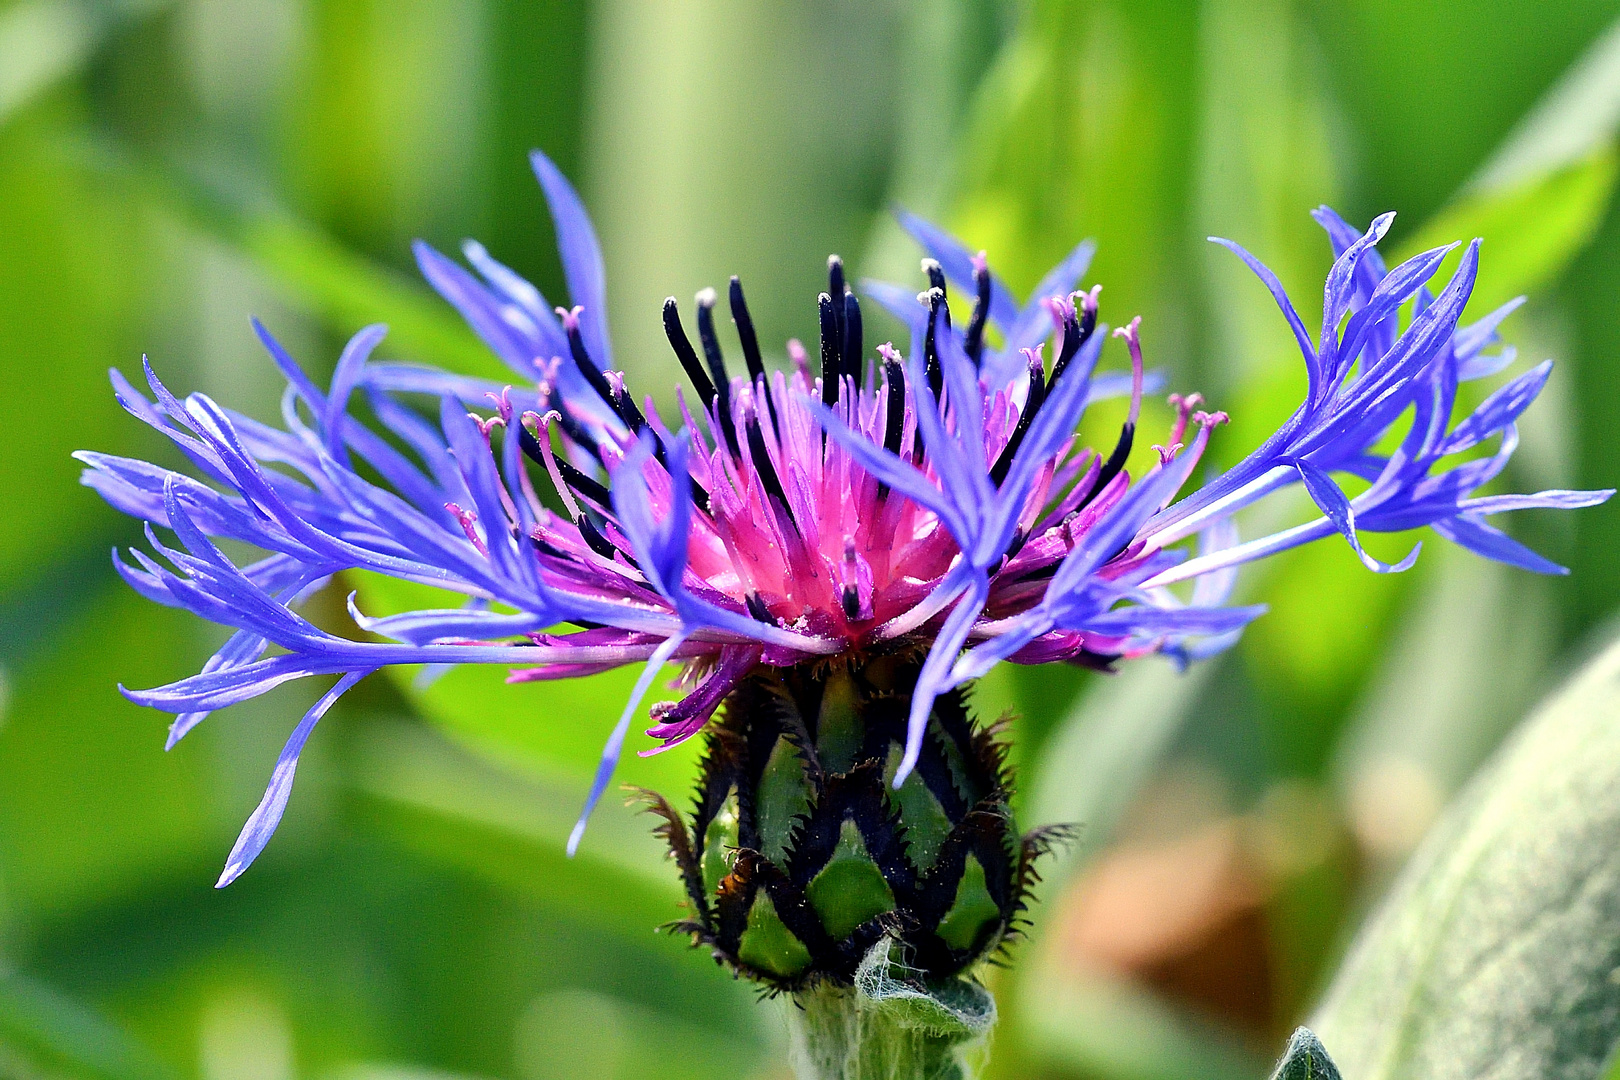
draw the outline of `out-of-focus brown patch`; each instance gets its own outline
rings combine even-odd
[[[1186,1004],[1256,1035],[1265,1035],[1273,1025],[1275,1009],[1265,906],[1272,892],[1265,869],[1251,851],[1242,819],[1226,818],[1171,840],[1126,842],[1101,856],[1067,893],[1059,917],[1059,947],[1066,962],[1095,967],[1137,979]]]

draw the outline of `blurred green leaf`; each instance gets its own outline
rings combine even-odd
[[[204,656],[198,622],[187,613],[157,606],[118,583],[108,587],[62,631],[57,645],[14,672],[14,694],[0,738],[0,875],[19,914],[61,914],[103,899],[153,876],[219,858],[227,848],[215,849],[215,799],[206,756],[188,741],[170,755],[162,752],[167,716],[123,700],[115,683],[147,687],[191,673]]]
[[[1080,827],[1079,839],[1052,855],[1042,872],[1050,882],[1059,882],[1112,839],[1115,827],[1141,784],[1149,778],[1184,725],[1198,696],[1206,689],[1216,665],[1203,663],[1180,675],[1157,658],[1125,666],[1116,677],[1096,684],[1048,739],[1028,804],[1030,824],[1070,823]]]
[[[83,68],[106,33],[122,19],[152,13],[168,6],[167,0],[107,0],[98,4],[71,0],[25,0],[0,11],[0,124],[57,81]]]
[[[1612,141],[1620,125],[1620,20],[1597,38],[1514,127],[1481,170],[1472,186],[1482,190],[1497,190],[1516,187],[1580,161]]]
[[[509,668],[496,665],[461,665],[426,685],[415,668],[392,668],[387,671],[405,697],[424,715],[465,745],[523,771],[558,794],[569,825],[583,803],[609,733],[621,715],[643,665],[636,663],[594,676],[515,684],[507,683]],[[679,804],[692,786],[701,739],[693,739],[667,752],[641,757],[639,752],[653,749],[659,744],[631,730],[616,775],[615,784],[632,784],[656,789]],[[369,614],[390,614],[418,607],[458,606],[460,599],[429,588],[371,574],[356,574],[361,609]],[[651,703],[683,696],[664,686],[680,670],[672,664],[644,699],[637,714],[644,719]]]
[[[1096,971],[1081,970],[1054,957],[1044,957],[1038,967],[1027,974],[1020,991],[1031,1003],[1017,1013],[1023,1053],[1049,1070],[1061,1066],[1064,1075],[1100,1076],[1118,1080],[1256,1080],[1265,1065],[1234,1036],[1166,1002],[1153,992],[1128,979]],[[998,1075],[1032,1075],[1032,1070]]]
[[[1499,187],[1469,188],[1398,250],[1397,260],[1430,248],[1474,237],[1485,238],[1479,274],[1469,306],[1480,315],[1519,295],[1535,291],[1556,278],[1589,241],[1602,221],[1618,175],[1615,147],[1607,141],[1579,160]],[[1452,270],[1456,254],[1440,270],[1439,281]]]
[[[1506,1080],[1587,1080],[1604,1067],[1620,1034],[1620,909],[1620,645],[1612,645],[1535,713],[1470,785],[1427,840],[1360,936],[1313,1023],[1346,1075],[1366,1080],[1444,1076],[1488,1076]]]
[[[448,844],[465,857],[473,834],[490,834],[494,845],[531,848],[531,861],[551,863],[545,872],[529,875],[524,888],[560,908],[625,931],[658,925],[677,916],[680,891],[677,875],[644,815],[610,795],[595,813],[588,839],[573,860],[564,859],[560,851],[577,817],[581,797],[576,774],[533,764],[519,774],[501,770],[478,758],[457,753],[440,738],[418,726],[399,724],[371,729],[356,745],[349,778],[360,792],[389,804],[419,829],[410,842],[431,847],[434,834],[452,838]],[[425,818],[440,818],[430,829],[420,829]]]
[[[338,334],[347,335],[366,323],[385,322],[390,329],[385,351],[463,372],[500,378],[505,371],[450,307],[419,281],[382,266],[288,216],[267,211],[254,212],[243,209],[220,238],[229,238],[295,303],[310,309]]]
[[[1178,2],[1100,3],[1044,0],[1032,5],[982,81],[962,138],[948,222],[971,247],[987,249],[993,264],[1017,290],[1029,289],[1082,239],[1095,236],[1100,246],[1087,282],[1106,282],[1104,316],[1115,324],[1159,306],[1183,307],[1189,273],[1187,207],[1193,182],[1193,114],[1197,96],[1198,23],[1191,4]],[[1185,340],[1165,341],[1190,324],[1187,311],[1178,309],[1175,318],[1150,322],[1154,347],[1186,356]]]
[[[346,337],[364,324],[383,322],[391,331],[384,348],[387,354],[499,379],[506,370],[449,305],[419,280],[367,257],[303,221],[252,187],[244,177],[216,175],[191,165],[145,156],[133,147],[116,143],[108,144],[103,162],[117,174],[135,178],[144,193],[202,236],[226,246],[250,260],[291,303],[313,313],[335,333]]]
[[[142,228],[141,207],[124,186],[78,168],[62,153],[47,118],[33,113],[0,129],[0,319],[0,428],[9,434],[0,443],[0,498],[29,512],[0,516],[0,592],[16,588],[93,536],[99,542],[114,515],[101,500],[75,483],[81,466],[68,456],[95,437],[98,450],[129,452],[142,444],[139,425],[117,423],[122,416],[105,378],[110,363],[132,359],[127,323],[137,299],[141,271],[156,264],[143,249],[152,236]]]
[[[173,1075],[145,1050],[108,1021],[45,986],[16,973],[0,973],[0,1073],[15,1077],[62,1077],[77,1080],[163,1080]]]
[[[748,1076],[760,1053],[754,1038],[732,1039],[659,1011],[598,992],[564,989],[540,994],[518,1022],[516,1058],[525,1080],[640,1080],[650,1075],[685,1080]]]
[[[11,5],[0,17],[0,120],[27,102],[43,88],[77,67],[87,58],[97,34],[90,12],[82,4],[37,0]]]
[[[1615,18],[1615,5],[1597,0],[1545,0],[1536,4],[1450,0],[1314,0],[1301,6],[1319,27],[1316,64],[1327,72],[1338,104],[1335,133],[1338,151],[1352,166],[1351,204],[1340,210],[1360,221],[1392,208],[1410,217],[1396,227],[1416,226],[1439,209],[1517,127],[1524,131],[1525,116]],[[1583,147],[1565,161],[1538,160],[1537,173],[1584,155]]]
[[[326,1076],[323,1080],[481,1080],[481,1078],[465,1073],[452,1073],[416,1067],[371,1063],[365,1063],[342,1068]]]

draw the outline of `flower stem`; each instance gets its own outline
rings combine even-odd
[[[894,980],[887,941],[882,941],[865,958],[853,988],[822,981],[784,1000],[793,1066],[800,1080],[975,1080],[980,1074],[988,1049],[988,1034],[997,1014],[994,999],[976,980],[958,977],[932,986]]]

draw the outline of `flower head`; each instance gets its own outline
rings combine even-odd
[[[1020,307],[984,261],[929,224],[904,220],[928,251],[926,292],[870,283],[864,288],[911,327],[906,349],[865,346],[860,304],[835,257],[820,304],[819,368],[791,341],[789,370],[768,370],[740,283],[733,277],[726,300],[744,363],[729,367],[715,326],[715,292],[697,296],[695,348],[674,297],[663,308],[667,338],[692,387],[671,423],[612,368],[600,251],[578,195],[545,157],[533,159],[555,221],[573,307],[559,308],[472,242],[463,251],[476,274],[420,244],[421,270],[515,373],[512,386],[370,359],[384,331],[370,326],[348,343],[326,388],[318,387],[261,326],[257,332],[288,381],[278,430],[194,394],[179,400],[146,368],[150,398],[115,372],[114,389],[123,407],[173,440],[202,479],[135,460],[84,451],[84,482],[147,525],[151,548],[114,563],[142,594],[236,629],[199,675],[128,697],[176,714],[170,745],[210,712],[308,675],[340,676],[294,731],[220,881],[227,884],[262,850],[283,811],[300,751],[319,717],[359,678],[391,664],[501,663],[518,683],[646,665],[606,747],[585,813],[604,790],[646,689],[665,662],[684,664],[685,700],[652,710],[653,753],[686,740],[754,672],[907,651],[921,655],[895,787],[917,764],[933,700],[1002,661],[1097,665],[1157,651],[1184,663],[1227,647],[1261,608],[1225,606],[1237,565],[1338,532],[1375,572],[1406,569],[1418,551],[1391,567],[1362,552],[1358,533],[1429,527],[1485,556],[1546,573],[1559,569],[1484,522],[1487,515],[1524,506],[1590,506],[1610,491],[1474,497],[1514,450],[1514,421],[1545,383],[1547,364],[1514,379],[1458,424],[1449,423],[1458,383],[1501,371],[1512,351],[1485,352],[1509,306],[1460,329],[1476,266],[1477,241],[1437,295],[1424,290],[1450,247],[1427,252],[1387,272],[1374,249],[1391,215],[1360,235],[1328,210],[1317,211],[1338,255],[1326,284],[1323,329],[1314,342],[1271,272],[1231,243],[1276,297],[1299,342],[1310,379],[1305,402],[1269,440],[1228,471],[1178,501],[1223,414],[1200,411],[1197,395],[1171,398],[1177,414],[1150,467],[1135,477],[1126,468],[1148,382],[1137,319],[1121,328],[1130,371],[1100,375],[1099,291],[1070,292],[1091,257],[1082,243]],[[317,628],[295,611],[300,599],[347,570],[369,570],[462,593],[465,605],[371,619],[349,600],[355,623],[379,640],[352,640]],[[1240,543],[1231,518],[1240,509],[1298,482],[1322,512],[1320,518]],[[1077,432],[1088,403],[1129,394],[1128,418],[1117,437],[1091,449]],[[240,566],[220,551],[218,537],[248,543],[264,553]],[[1412,424],[1392,453],[1375,449],[1408,409]],[[1495,454],[1435,467],[1494,437]],[[1334,475],[1359,476],[1372,486],[1348,498]],[[968,320],[953,317],[952,286],[968,292]],[[350,413],[358,394],[385,435]],[[151,526],[170,529],[180,546],[166,546]],[[435,400],[436,423],[412,405]]]

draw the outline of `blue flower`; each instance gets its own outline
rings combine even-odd
[[[323,714],[363,676],[389,665],[507,664],[519,684],[644,664],[636,689],[611,733],[569,850],[610,778],[644,694],[664,663],[683,664],[687,698],[652,708],[653,753],[691,737],[749,673],[905,646],[925,651],[898,785],[912,768],[933,697],[1006,661],[1099,665],[1156,651],[1183,665],[1228,647],[1262,608],[1226,606],[1238,565],[1337,532],[1378,572],[1405,569],[1417,552],[1391,567],[1361,552],[1359,533],[1425,526],[1488,557],[1546,573],[1557,568],[1483,521],[1503,509],[1590,506],[1611,491],[1475,496],[1503,467],[1517,439],[1513,423],[1546,381],[1546,364],[1512,380],[1458,425],[1449,425],[1458,383],[1501,371],[1512,351],[1485,353],[1507,308],[1459,330],[1476,267],[1476,245],[1437,296],[1423,290],[1450,248],[1425,253],[1387,273],[1374,248],[1390,217],[1359,235],[1328,210],[1317,212],[1338,254],[1326,286],[1324,327],[1315,344],[1270,271],[1231,244],[1273,292],[1297,336],[1310,378],[1305,402],[1255,453],[1178,501],[1223,414],[1198,411],[1199,398],[1172,396],[1177,416],[1151,468],[1135,478],[1125,468],[1152,373],[1145,371],[1137,319],[1122,328],[1130,370],[1098,374],[1104,340],[1096,291],[1070,293],[1092,257],[1084,242],[1019,307],[983,259],[924,221],[903,219],[929,252],[927,292],[869,282],[864,288],[911,327],[909,351],[864,347],[859,302],[834,258],[821,299],[821,374],[792,342],[790,371],[767,371],[740,282],[727,291],[747,374],[729,374],[714,322],[715,292],[697,296],[698,356],[672,297],[663,310],[668,339],[695,392],[671,426],[612,369],[601,253],[578,195],[544,156],[533,161],[556,225],[572,308],[558,308],[474,243],[463,250],[475,273],[419,244],[421,270],[515,374],[512,386],[371,359],[384,330],[366,327],[344,349],[328,387],[318,387],[261,325],[255,329],[288,382],[277,429],[194,394],[179,400],[145,367],[148,396],[115,372],[113,389],[124,408],[174,441],[197,475],[86,451],[84,482],[146,525],[150,549],[114,556],[118,572],[141,594],[235,630],[199,674],[127,697],[175,714],[170,746],[208,714],[293,679],[338,676],[294,730],[219,882],[233,881],[263,849],[285,808],[301,750]],[[323,631],[297,613],[302,599],[354,569],[432,585],[466,597],[464,605],[374,618],[349,605],[364,640]],[[1322,513],[1320,518],[1241,543],[1231,515],[1298,482]],[[1128,393],[1128,419],[1106,456],[1076,436],[1089,402]],[[953,281],[973,297],[967,324],[954,323],[947,291]],[[1374,451],[1408,408],[1415,418],[1393,454]],[[220,550],[222,537],[262,553],[238,564]],[[1436,468],[1493,438],[1496,454]],[[1352,499],[1334,477],[1348,474],[1371,485]],[[376,426],[350,412],[358,394]]]

